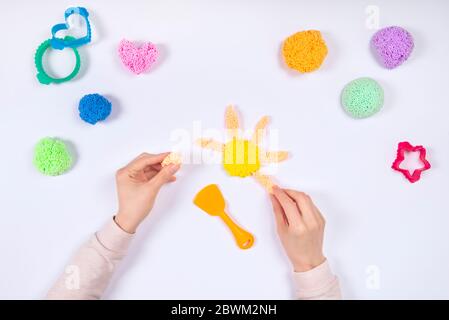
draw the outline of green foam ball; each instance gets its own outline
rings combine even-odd
[[[33,162],[36,168],[43,174],[49,176],[57,176],[62,174],[66,172],[71,168],[72,162],[72,157],[65,143],[60,140],[53,138],[47,138],[49,137],[41,139],[35,146],[34,158]]]
[[[341,102],[345,110],[354,118],[364,118],[372,116],[382,108],[384,101],[384,93],[382,87],[373,79],[365,77],[366,78],[359,78],[352,81],[345,86],[342,92],[341,98]]]

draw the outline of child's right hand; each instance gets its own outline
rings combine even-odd
[[[326,260],[322,252],[325,222],[324,218],[309,196],[301,192],[290,190],[285,190],[275,186],[271,198],[277,225],[278,234],[285,250],[293,266],[295,272],[303,272],[308,271],[320,265]]]

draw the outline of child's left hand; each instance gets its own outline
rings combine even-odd
[[[115,217],[116,223],[125,231],[129,233],[135,233],[136,229],[151,211],[160,188],[167,183],[175,181],[176,177],[174,175],[179,169],[180,165],[168,165],[162,169],[161,163],[170,153],[164,153],[155,155],[143,153],[126,166],[117,171],[116,178],[119,206],[119,211]]]

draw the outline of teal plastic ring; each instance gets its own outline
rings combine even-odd
[[[69,81],[76,77],[80,70],[81,64],[81,59],[78,50],[75,48],[70,48],[73,50],[76,60],[75,68],[67,77],[61,78],[54,78],[48,75],[44,69],[43,64],[43,57],[45,53],[51,46],[51,39],[48,39],[41,44],[38,48],[35,55],[35,64],[37,71],[37,78],[40,83],[46,85],[53,83],[58,84]],[[64,40],[69,41],[73,40],[74,38],[69,36],[65,36]]]

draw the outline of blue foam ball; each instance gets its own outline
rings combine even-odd
[[[79,107],[80,118],[86,122],[95,125],[98,121],[102,121],[106,119],[110,115],[112,107],[111,102],[101,95],[97,94],[90,94],[85,96],[80,100]]]

